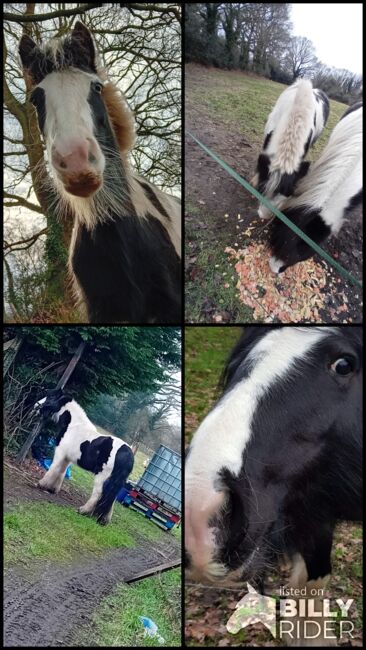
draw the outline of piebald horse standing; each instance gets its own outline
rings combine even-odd
[[[110,523],[115,499],[121,489],[125,484],[134,464],[134,456],[129,445],[119,438],[109,435],[100,435],[95,425],[91,422],[82,408],[72,397],[61,389],[46,390],[46,396],[38,401],[34,406],[34,410],[45,419],[49,418],[57,423],[56,448],[51,466],[39,483],[39,487],[54,493],[58,493],[62,485],[67,467],[71,463],[76,464],[95,475],[93,490],[89,500],[79,508],[79,512],[86,515],[95,516],[100,524]]]

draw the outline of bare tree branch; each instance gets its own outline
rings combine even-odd
[[[14,242],[8,243],[5,239],[4,242],[4,251],[8,250],[6,249],[11,249],[11,253],[14,250],[24,250],[35,243],[35,242],[41,235],[46,234],[47,234],[48,229],[46,227],[39,232],[28,238]],[[15,245],[16,246],[27,243],[30,242],[29,246],[27,246],[24,248],[20,248],[14,249]]]
[[[16,14],[9,13],[7,12],[3,13],[3,20],[7,20],[13,22],[22,23],[37,22],[41,22],[52,19],[58,17],[62,17],[75,15],[82,14],[92,9],[99,8],[103,6],[103,4],[87,4],[83,5],[78,6],[80,7],[69,9],[63,9],[56,11],[38,15]]]
[[[26,200],[23,197],[10,194],[8,192],[4,192],[4,197],[14,201],[10,203],[4,203],[5,206],[9,207],[22,206],[30,209],[40,214],[44,214],[43,208]]]

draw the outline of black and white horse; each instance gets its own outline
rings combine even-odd
[[[40,481],[38,487],[56,493],[60,491],[68,464],[73,463],[95,474],[93,490],[89,500],[79,508],[79,513],[95,516],[100,524],[110,523],[114,502],[119,491],[125,484],[134,464],[134,456],[129,445],[121,439],[114,436],[100,435],[94,424],[90,421],[82,407],[68,394],[59,389],[45,391],[47,395],[35,404],[34,409],[45,418],[51,418],[58,426],[55,451],[51,467]]]
[[[290,585],[295,588],[308,588],[312,585],[324,586],[331,571],[331,552],[334,529],[338,520],[361,520],[362,469],[362,327],[279,327],[261,326],[247,328],[231,354],[225,369],[222,396],[200,425],[189,447],[185,468],[185,542],[188,577],[209,582],[218,586],[239,586],[247,580],[260,585],[269,569],[284,555],[292,559],[293,567]]]
[[[269,116],[265,126],[263,147],[257,163],[257,173],[251,183],[279,209],[287,197],[291,196],[299,179],[306,175],[310,163],[302,161],[310,146],[314,144],[322,132],[327,121],[329,113],[329,101],[325,93],[321,90],[312,88],[311,80],[300,79],[282,92]],[[261,203],[257,214],[262,218],[268,218],[273,214]]]
[[[297,185],[294,194],[283,203],[281,210],[289,219],[319,245],[332,234],[338,233],[348,215],[362,200],[362,189],[363,115],[362,102],[359,102],[348,108],[332,132],[328,142],[319,158],[311,164],[307,174]],[[270,267],[273,272],[279,273],[300,261],[306,260],[314,254],[313,249],[294,233],[283,222],[276,218],[271,226],[270,242],[271,252]]]
[[[81,22],[76,22],[71,34],[64,39],[51,41],[41,48],[27,35],[22,36],[19,49],[30,100],[37,109],[39,126],[45,141],[57,198],[57,207],[61,217],[75,219],[69,254],[69,263],[77,294],[85,308],[90,322],[142,322],[179,323],[181,318],[180,247],[181,210],[179,201],[131,172],[128,155],[135,142],[135,127],[133,115],[123,97],[109,81],[100,63],[91,34]]]

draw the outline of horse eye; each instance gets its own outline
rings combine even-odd
[[[331,366],[331,370],[337,374],[342,376],[346,376],[350,374],[354,371],[355,365],[352,359],[343,357],[336,360]]]
[[[102,84],[97,82],[98,83],[95,83],[94,87],[95,91],[99,94],[101,94],[103,89],[103,85]]]

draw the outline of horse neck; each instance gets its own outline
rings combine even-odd
[[[74,400],[66,404],[60,411],[58,415],[60,419],[61,414],[66,411],[70,412],[71,417],[71,421],[68,428],[73,430],[73,435],[75,435],[75,431],[80,429],[80,433],[85,440],[86,435],[84,431],[87,431],[87,438],[95,437],[97,431],[95,426],[90,420],[81,406]]]

